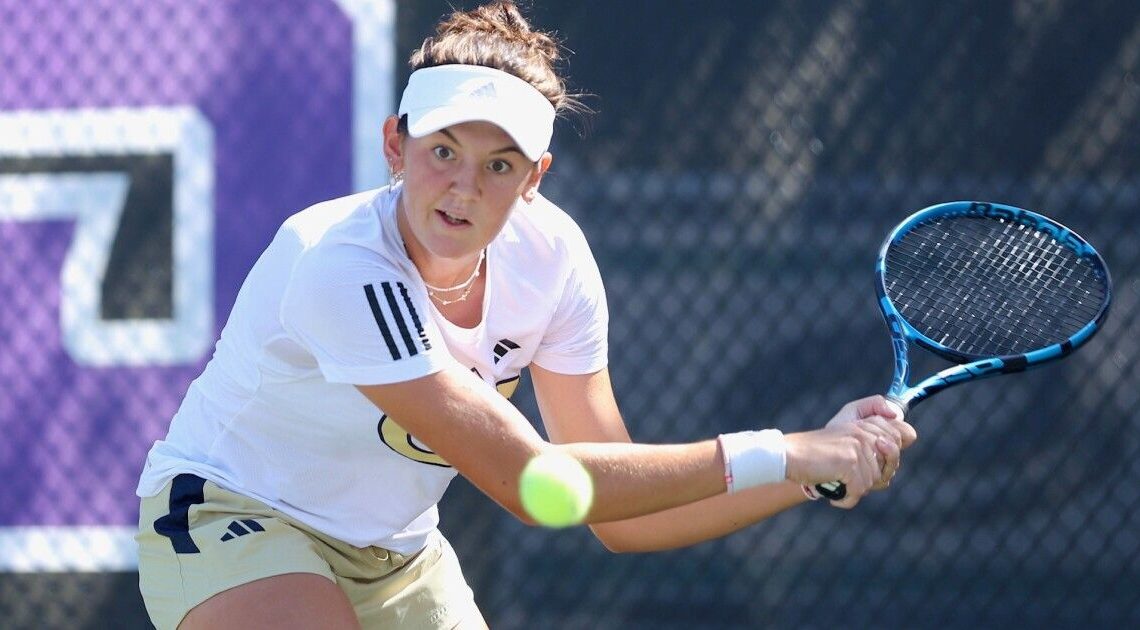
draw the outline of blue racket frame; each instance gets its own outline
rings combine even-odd
[[[1095,248],[1073,231],[1052,219],[1028,210],[1002,204],[973,201],[959,201],[939,204],[918,211],[899,224],[889,235],[881,247],[875,268],[875,283],[879,306],[890,333],[895,361],[893,378],[886,396],[907,410],[935,393],[953,385],[997,375],[1020,372],[1062,358],[1089,341],[1102,326],[1108,313],[1112,295],[1111,280],[1107,266]],[[1096,273],[1103,277],[1107,294],[1100,310],[1094,318],[1065,341],[1032,352],[995,357],[974,356],[953,350],[924,335],[908,324],[886,294],[885,263],[888,249],[917,225],[939,217],[974,216],[1001,219],[1026,225],[1034,229],[1048,233],[1058,242],[1089,262]],[[947,368],[909,387],[910,371],[908,352],[910,341],[958,365]]]
[[[890,333],[894,357],[894,374],[886,396],[906,411],[933,394],[953,385],[998,375],[1020,372],[1064,357],[1089,341],[1102,326],[1112,301],[1112,284],[1107,265],[1094,247],[1073,231],[1052,219],[1028,210],[996,203],[972,201],[957,201],[934,205],[918,211],[895,227],[881,246],[875,268],[875,283],[879,306]],[[1094,318],[1065,341],[1027,353],[993,357],[969,355],[947,347],[926,336],[908,324],[886,294],[886,257],[891,245],[899,241],[917,225],[939,217],[971,216],[1001,219],[1026,225],[1031,228],[1049,233],[1058,242],[1089,261],[1095,272],[1103,277],[1106,294],[1100,309]],[[946,368],[912,386],[908,385],[910,377],[909,348],[910,341],[958,365]],[[846,487],[841,481],[815,485],[816,491],[825,498],[838,501],[846,497]]]

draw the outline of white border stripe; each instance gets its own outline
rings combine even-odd
[[[137,545],[134,539],[137,527],[76,526],[62,527],[0,527],[0,559],[4,570],[12,572],[63,572],[132,571],[137,569]]]
[[[395,2],[391,0],[335,0],[353,23],[354,69],[353,78],[353,187],[358,192],[385,185],[388,175],[388,167],[383,157],[381,129],[385,118],[396,111],[393,85],[395,74]]]

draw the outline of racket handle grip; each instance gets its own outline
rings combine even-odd
[[[845,498],[847,493],[845,483],[838,481],[815,484],[815,489],[818,494],[827,499],[835,501],[841,500]]]

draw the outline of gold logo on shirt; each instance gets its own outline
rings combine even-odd
[[[378,431],[381,441],[395,452],[411,460],[426,464],[444,467],[451,467],[445,460],[417,439],[387,415],[383,415],[378,424]],[[496,383],[496,390],[507,399],[511,398],[516,391],[520,377],[516,376]]]

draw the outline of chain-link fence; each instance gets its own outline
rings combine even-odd
[[[653,442],[689,440],[740,428],[775,426],[793,431],[821,425],[845,401],[885,389],[891,373],[890,348],[873,299],[872,264],[882,237],[905,214],[934,203],[964,198],[997,201],[1045,212],[1076,230],[1100,248],[1113,272],[1117,300],[1103,333],[1074,357],[1037,371],[949,390],[914,411],[919,437],[893,487],[846,512],[811,503],[725,538],[682,550],[640,555],[610,555],[582,528],[555,532],[524,527],[461,480],[444,499],[442,519],[488,620],[494,628],[1011,627],[1119,628],[1140,626],[1140,493],[1133,485],[1140,448],[1140,4],[1122,1],[1029,0],[1005,2],[598,2],[539,2],[529,11],[538,25],[556,29],[571,49],[571,86],[594,94],[595,115],[560,126],[543,192],[579,219],[605,275],[612,314],[610,369],[634,439]],[[264,11],[226,30],[240,3],[180,3],[155,17],[181,26],[174,39],[201,55],[197,63],[149,61],[142,43],[136,60],[104,85],[138,86],[138,103],[157,85],[174,104],[202,67],[216,72],[201,113],[214,126],[216,324],[223,320],[243,274],[280,219],[308,202],[349,189],[349,110],[321,94],[349,90],[350,68],[340,62],[350,31],[327,2],[287,2],[300,15]],[[194,370],[174,360],[151,377],[123,366],[98,368],[101,380],[89,384],[33,350],[61,347],[59,274],[72,233],[57,235],[59,218],[14,218],[0,211],[2,314],[0,318],[0,426],[43,425],[44,462],[0,445],[6,478],[29,478],[13,461],[37,465],[47,480],[76,447],[75,431],[52,422],[93,399],[99,421],[79,445],[153,440]],[[87,575],[0,573],[0,616],[21,627],[136,625],[141,619],[132,574]],[[38,34],[58,3],[0,2],[0,68],[0,111],[100,105],[112,99],[82,89],[57,106],[35,78],[56,68]],[[63,486],[30,483],[0,488],[0,526],[27,525],[25,504],[49,518]],[[394,18],[398,64],[427,32],[446,2],[399,2]],[[243,82],[280,82],[291,107],[265,118],[238,99]],[[236,62],[242,43],[261,50],[284,41],[324,57]],[[59,470],[85,492],[109,491],[96,470]],[[64,3],[69,24],[88,25],[86,3]],[[538,418],[525,381],[514,399],[531,418]],[[161,145],[171,154],[194,142],[191,130]],[[172,287],[179,275],[158,273],[155,286]],[[0,154],[0,176],[18,170]],[[105,2],[104,17],[130,9]],[[224,124],[230,106],[247,115]],[[116,414],[141,419],[125,430]],[[243,231],[242,248],[222,247]],[[111,486],[129,493],[128,479]]]
[[[551,3],[537,12],[575,49],[569,73],[576,84],[599,95],[585,139],[563,132],[545,192],[574,212],[594,246],[605,275],[613,313],[611,362],[619,399],[636,440],[696,439],[714,431],[773,425],[792,430],[820,425],[847,399],[884,390],[890,377],[891,356],[872,290],[872,261],[888,229],[911,210],[959,198],[1001,201],[1050,213],[1102,247],[1115,275],[1118,302],[1106,329],[1090,348],[1042,371],[947,391],[913,413],[920,436],[891,491],[871,498],[849,513],[808,505],[715,543],[654,555],[615,558],[583,532],[556,534],[526,530],[465,488],[445,502],[445,519],[490,618],[501,627],[976,627],[1125,627],[1140,624],[1140,494],[1128,481],[1137,469],[1140,380],[1137,370],[1140,254],[1140,7],[1132,3],[964,2],[625,2],[618,5]]]

